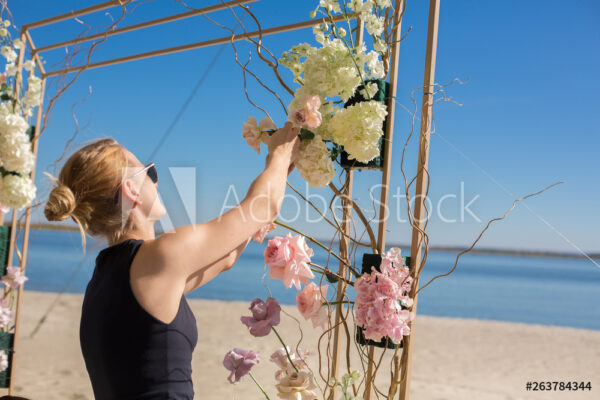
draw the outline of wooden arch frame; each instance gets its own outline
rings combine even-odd
[[[46,72],[39,57],[42,52],[92,40],[133,31],[253,2],[259,0],[231,0],[199,9],[160,18],[98,34],[90,35],[36,48],[30,33],[32,29],[114,7],[129,4],[132,0],[112,0],[23,25],[20,34],[22,44],[18,55],[15,92],[15,97],[19,96],[21,74],[26,47],[30,46],[33,59],[41,73],[42,101],[36,111],[36,130],[40,125],[43,113],[43,101],[47,78],[64,74],[178,52],[212,46],[245,39],[296,30],[320,24],[323,19],[314,19],[237,35],[224,37],[107,60],[81,66]],[[411,275],[420,269],[423,237],[424,198],[428,179],[425,173],[428,163],[433,97],[440,0],[430,0],[419,143],[419,148],[415,194],[414,218],[418,227],[413,227],[411,246]],[[392,144],[399,55],[400,34],[401,24],[394,29],[389,80],[390,92],[388,106],[388,122],[385,135]],[[411,334],[405,338],[403,352],[407,352],[407,356],[402,358],[402,381],[399,392],[399,399],[408,400],[409,392],[414,329],[411,323]],[[392,145],[387,145],[385,149],[379,216],[384,214],[388,204]],[[336,304],[332,372],[332,376],[338,377],[341,346],[338,323],[341,318],[341,307]],[[20,266],[25,273],[27,257],[31,210],[31,204],[26,209]],[[18,212],[13,208],[8,259],[8,265],[12,264],[13,252],[16,248],[15,236]],[[387,219],[379,219],[377,242],[377,250],[381,254],[385,249]],[[17,345],[21,300],[23,285],[19,285],[15,317],[14,350]],[[372,400],[373,394],[370,377],[374,372],[374,362],[369,362],[364,396],[364,400]],[[349,220],[352,207],[350,202],[342,200],[343,211],[342,228],[349,235]],[[353,170],[349,168],[346,172],[346,183],[342,197],[352,198]],[[16,352],[12,356],[9,386],[9,395],[13,391]],[[348,240],[345,236],[339,243],[340,257],[347,257]],[[39,132],[35,134],[32,144],[32,151],[37,161]],[[343,297],[344,283],[340,280],[337,292],[339,302]],[[369,360],[375,360],[375,346],[369,346]],[[346,265],[340,262],[338,275],[345,276]],[[357,31],[357,44],[362,40],[362,24],[359,20],[360,27]],[[328,399],[335,399],[335,388],[330,391]],[[396,0],[394,6],[399,7],[405,0]],[[33,182],[35,175],[35,164],[30,176]],[[413,311],[416,311],[417,298],[415,294]],[[0,226],[4,220],[4,216],[0,211]],[[344,16],[337,16],[336,23]]]

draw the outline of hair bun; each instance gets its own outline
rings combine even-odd
[[[61,221],[70,217],[76,208],[76,201],[75,196],[71,189],[67,186],[59,183],[51,192],[45,207],[44,214],[49,221]]]

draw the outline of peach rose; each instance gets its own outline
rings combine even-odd
[[[326,308],[322,306],[322,302],[327,301],[327,293],[328,285],[324,285],[319,287],[312,282],[305,286],[304,289],[296,295],[296,302],[298,309],[303,317],[306,319],[311,319],[313,327],[321,326],[323,329],[328,319],[328,313]]]
[[[312,374],[306,371],[297,371],[299,372],[294,372],[289,375],[282,377],[276,387],[278,391],[278,397],[282,399],[295,400],[315,400],[319,397],[312,389],[316,388]]]

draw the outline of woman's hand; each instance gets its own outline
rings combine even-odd
[[[288,176],[294,168],[293,163],[299,154],[300,139],[298,135],[299,129],[294,127],[291,122],[287,122],[283,128],[279,129],[270,136],[266,136],[263,141],[268,145],[269,152],[266,159],[267,166],[272,158],[282,158],[286,160],[289,166],[288,169]]]

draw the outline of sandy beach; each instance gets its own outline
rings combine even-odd
[[[504,399],[598,399],[600,380],[600,331],[467,319],[443,318],[418,315],[415,323],[414,364],[411,385],[411,400],[462,399],[498,400]],[[60,297],[52,312],[32,338],[31,332],[57,295],[53,293],[24,291],[16,364],[16,394],[36,400],[66,399],[73,400],[94,399],[80,350],[78,334],[82,295],[65,294]],[[235,386],[225,381],[228,373],[221,364],[224,354],[233,347],[241,347],[261,352],[261,361],[252,372],[273,399],[277,398],[274,383],[275,365],[268,360],[270,354],[280,346],[275,335],[258,338],[251,337],[238,318],[248,313],[248,303],[190,299],[189,303],[197,318],[199,337],[193,360],[193,376],[196,399],[264,399],[248,376]],[[526,391],[526,381],[575,381],[592,381],[592,391]],[[312,352],[309,363],[314,371],[318,371],[317,339],[321,332],[302,319],[304,338],[301,345]],[[282,314],[282,320],[278,329],[284,339],[292,344],[300,339],[296,321]],[[387,351],[376,383],[383,391],[387,388],[389,360],[392,352]],[[294,306],[283,306],[284,310],[296,317],[301,317]],[[352,365],[360,370],[358,357],[353,347]]]

